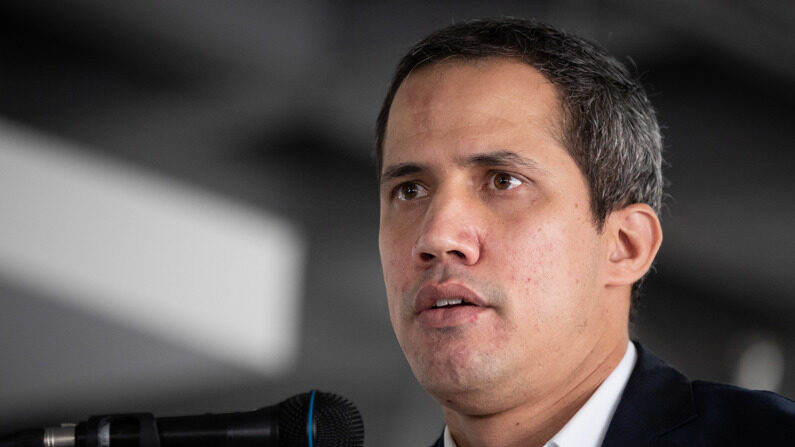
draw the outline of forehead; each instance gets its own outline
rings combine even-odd
[[[438,146],[462,148],[470,147],[474,150],[495,149],[476,147],[483,144],[497,145],[510,143],[515,140],[557,143],[561,147],[562,110],[557,88],[537,70],[522,61],[506,58],[486,58],[466,61],[456,60],[433,64],[413,72],[403,81],[393,100],[385,133],[383,149],[384,166],[412,149],[435,152]]]

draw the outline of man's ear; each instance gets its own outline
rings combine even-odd
[[[641,278],[649,269],[658,251],[662,241],[662,229],[657,215],[651,207],[645,204],[631,204],[621,209],[611,212],[608,216],[605,223],[605,230],[607,238],[608,252],[607,285],[615,286],[622,285],[630,285]]]

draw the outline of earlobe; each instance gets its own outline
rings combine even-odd
[[[647,204],[633,204],[612,212],[608,217],[604,227],[609,237],[608,269],[607,274],[608,278],[607,285],[630,285],[641,278],[649,269],[658,251],[662,241],[662,229],[656,213]]]

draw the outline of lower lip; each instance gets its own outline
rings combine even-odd
[[[434,308],[423,311],[419,315],[419,322],[421,326],[428,328],[442,328],[453,327],[476,322],[482,312],[486,311],[487,307],[475,306],[449,306],[451,307]]]

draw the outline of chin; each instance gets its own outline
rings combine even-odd
[[[442,406],[457,413],[464,414],[468,416],[487,416],[499,413],[511,408],[512,403],[511,394],[499,393],[493,388],[489,387],[475,387],[462,389],[460,388],[449,387],[439,384],[422,385]]]
[[[495,413],[500,411],[510,397],[512,393],[506,393],[504,389],[511,389],[510,380],[505,380],[511,376],[506,369],[500,367],[501,363],[487,355],[487,358],[470,358],[464,363],[461,358],[452,358],[442,359],[436,356],[428,362],[411,362],[411,367],[420,385],[442,405],[452,410],[470,415],[486,415]]]

